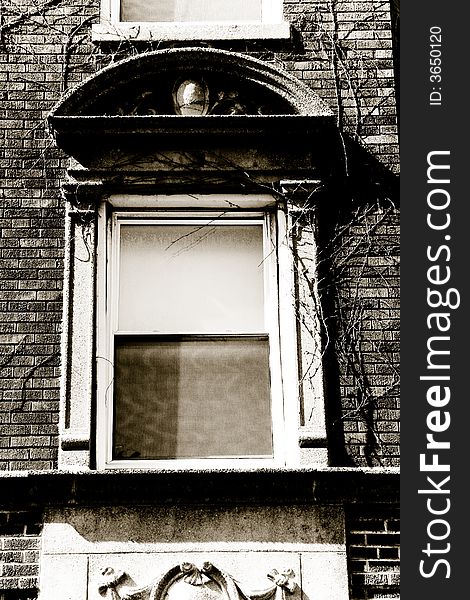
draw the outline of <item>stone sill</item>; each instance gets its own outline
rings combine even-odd
[[[113,42],[126,40],[134,42],[189,41],[244,40],[288,40],[291,36],[291,27],[289,22],[271,23],[147,23],[126,23],[122,22],[114,24],[96,24],[92,26],[92,41],[97,42]]]
[[[273,468],[239,470],[223,469],[172,471],[93,471],[75,472],[53,471],[21,471],[0,473],[2,492],[1,507],[23,507],[61,505],[84,505],[173,504],[177,502],[184,504],[299,504],[361,502],[399,502],[399,468],[336,468],[326,467],[297,469]]]

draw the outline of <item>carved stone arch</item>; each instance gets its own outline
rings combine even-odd
[[[186,563],[176,566],[171,569],[159,580],[155,582],[150,591],[149,600],[168,600],[168,595],[172,588],[180,583],[191,584],[193,593],[187,597],[196,599],[198,595],[194,592],[204,583],[206,590],[204,596],[213,599],[219,596],[221,600],[245,600],[241,594],[234,581],[230,576],[228,576],[210,563],[206,562],[200,569],[190,563]],[[212,585],[217,591],[212,594],[207,594],[207,584]]]
[[[179,48],[153,51],[129,58],[106,67],[66,94],[52,111],[52,117],[94,115],[173,114],[167,99],[160,97],[168,93],[175,81],[182,78],[201,78],[207,80],[212,94],[225,93],[235,90],[242,95],[249,110],[243,114],[287,114],[320,117],[327,117],[333,114],[331,110],[316,93],[298,79],[275,65],[238,53],[209,48]],[[138,103],[140,97],[154,95],[158,107],[151,109],[157,112],[140,112],[132,103]],[[257,103],[267,107],[268,113],[255,109]]]

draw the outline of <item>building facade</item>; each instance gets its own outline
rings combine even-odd
[[[387,2],[178,0],[145,4],[137,0],[47,1],[33,5],[2,0],[2,116],[0,251],[0,533],[1,545],[0,596],[4,599],[157,599],[180,595],[190,598],[350,600],[398,597],[399,537],[399,290],[398,267],[399,234],[396,45],[397,4]]]

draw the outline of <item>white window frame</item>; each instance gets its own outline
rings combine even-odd
[[[290,24],[283,20],[283,0],[262,0],[262,16],[260,21],[168,22],[125,22],[120,20],[120,0],[101,0],[100,23],[92,26],[93,41],[110,41],[122,39],[131,39],[135,41],[153,40],[157,41],[237,39],[288,39],[290,35]]]
[[[198,468],[219,468],[244,469],[288,466],[298,464],[298,395],[295,317],[293,301],[292,263],[287,241],[286,213],[276,206],[272,196],[233,195],[179,196],[114,196],[101,206],[98,233],[96,369],[97,377],[96,461],[98,469],[163,469],[182,470]],[[269,338],[273,448],[273,457],[211,458],[156,460],[112,460],[113,367],[114,336],[118,333],[116,323],[118,244],[117,227],[129,221],[146,224],[176,220],[183,225],[196,218],[209,220],[222,216],[239,222],[264,222],[266,332]],[[227,200],[230,207],[244,207],[226,212]]]

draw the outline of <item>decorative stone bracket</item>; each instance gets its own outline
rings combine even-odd
[[[293,594],[297,588],[294,572],[289,568],[280,572],[275,568],[266,575],[274,584],[265,590],[248,593],[240,588],[239,584],[233,577],[217,568],[209,562],[205,562],[200,568],[191,563],[185,562],[172,568],[160,578],[143,587],[125,587],[127,576],[124,571],[116,571],[109,566],[102,570],[102,578],[98,585],[98,590],[101,596],[110,600],[172,600],[176,599],[195,600],[284,600],[286,593]]]

